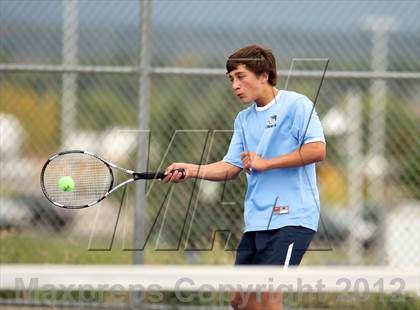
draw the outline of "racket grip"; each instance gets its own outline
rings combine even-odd
[[[166,177],[166,176],[163,170],[159,172],[153,172],[135,173],[133,175],[135,180],[144,179],[162,179]],[[177,170],[177,171],[182,173],[182,177],[181,178],[182,180],[185,176],[185,169],[181,168],[179,169],[173,170],[170,172],[172,173],[176,171]]]

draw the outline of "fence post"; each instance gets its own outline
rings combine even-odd
[[[371,201],[379,206],[377,213],[377,220],[378,225],[376,239],[376,257],[375,259],[377,264],[384,264],[384,252],[385,210],[387,203],[386,195],[384,183],[386,168],[385,148],[386,144],[386,101],[387,89],[386,80],[382,79],[374,79],[371,84],[370,89],[370,94],[371,98],[370,103],[369,132],[368,167],[368,171],[367,175],[369,179],[368,188],[368,196]],[[390,33],[397,29],[396,20],[391,17],[371,17],[366,20],[366,28],[373,33],[372,40],[372,71],[383,72],[387,70],[388,62],[388,46]]]
[[[364,199],[363,196],[363,171],[364,159],[362,151],[363,146],[361,94],[358,88],[348,91],[346,99],[347,119],[346,125],[347,129],[346,136],[346,153],[348,192],[348,204],[347,211],[351,216],[349,217],[356,227],[350,229],[349,242],[349,249],[348,254],[350,263],[354,265],[359,265],[362,263],[363,253],[362,239],[360,227],[362,224],[362,215]]]
[[[77,65],[77,60],[78,48],[77,44],[78,38],[78,17],[77,10],[78,2],[75,0],[65,0],[63,3],[63,21],[62,54],[63,65]],[[74,132],[76,125],[76,113],[77,91],[77,73],[73,72],[63,72],[62,77],[62,91],[61,114],[61,146],[63,144],[70,133]]]
[[[147,170],[148,143],[148,135],[143,134],[149,129],[149,109],[150,87],[150,43],[151,17],[152,1],[140,1],[140,18],[139,41],[140,45],[139,54],[139,98],[138,117],[139,139],[139,143],[137,155],[137,164],[136,166],[138,171],[143,171]],[[146,186],[145,182],[139,182],[136,185],[136,204],[134,213],[133,258],[133,264],[144,264],[144,252],[139,250],[144,243],[144,225],[146,201],[145,192],[146,194]]]

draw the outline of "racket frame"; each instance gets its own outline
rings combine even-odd
[[[53,204],[61,208],[70,209],[80,209],[92,206],[98,203],[104,199],[110,194],[120,188],[130,183],[134,182],[138,180],[157,179],[162,179],[165,175],[161,172],[147,172],[141,173],[121,167],[111,162],[106,160],[100,156],[88,151],[82,150],[69,150],[57,153],[49,157],[42,168],[40,176],[40,180],[41,188],[46,198]],[[99,199],[95,201],[85,205],[77,206],[67,206],[52,200],[49,196],[45,187],[44,182],[44,177],[45,171],[50,162],[56,158],[63,155],[69,154],[73,154],[75,153],[86,154],[95,158],[99,160],[108,168],[111,178],[110,186],[105,194]],[[112,168],[116,169],[131,175],[131,178],[128,179],[114,187],[113,187],[115,178],[113,172]],[[184,173],[184,169],[178,169],[178,171]]]

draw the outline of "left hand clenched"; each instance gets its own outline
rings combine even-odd
[[[254,152],[242,152],[241,154],[241,158],[244,168],[244,170],[249,174],[251,170],[262,171],[267,170],[268,168],[268,161],[264,159],[259,156]]]

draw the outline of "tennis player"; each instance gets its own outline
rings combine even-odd
[[[317,229],[320,212],[319,207],[319,196],[316,184],[316,176],[315,163],[324,160],[326,153],[326,144],[321,124],[311,100],[299,93],[277,89],[276,60],[271,50],[258,45],[252,45],[241,48],[229,57],[226,64],[227,73],[235,93],[239,100],[248,107],[240,112],[234,122],[234,130],[228,151],[224,158],[220,161],[206,165],[199,165],[188,163],[174,163],[167,167],[164,182],[182,182],[189,178],[197,178],[215,181],[231,180],[237,177],[241,171],[246,172],[248,184],[245,200],[244,215],[245,229],[237,250],[235,265],[299,265]],[[234,293],[231,299],[231,304],[234,309],[281,309],[281,294],[253,294],[246,299],[241,293]],[[181,180],[181,173],[169,171],[184,167],[186,176]]]

